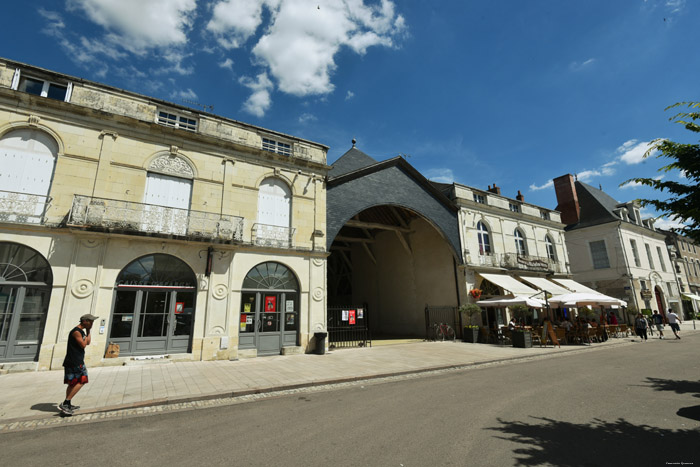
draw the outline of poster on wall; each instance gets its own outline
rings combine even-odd
[[[251,303],[244,303],[244,313],[250,313],[251,311]]]
[[[265,312],[275,312],[276,310],[276,296],[266,296],[265,299]]]
[[[355,320],[356,314],[356,310],[349,310],[349,324],[352,325],[356,324],[356,318]]]
[[[180,314],[184,312],[184,307],[185,303],[183,302],[176,302],[175,307],[175,314]]]
[[[349,315],[349,311],[347,310],[342,310],[342,315],[341,320],[344,321],[348,321]]]
[[[294,312],[294,301],[292,300],[287,300],[285,303],[285,311],[288,313]]]
[[[357,319],[363,319],[363,308],[358,308],[357,311]]]
[[[240,330],[241,332],[245,332],[247,323],[248,316],[241,314],[240,321]]]

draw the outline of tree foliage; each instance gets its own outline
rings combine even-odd
[[[688,226],[683,229],[674,229],[700,243],[700,144],[687,144],[674,142],[666,139],[656,139],[650,143],[650,149],[645,153],[644,158],[653,155],[658,158],[666,158],[672,162],[659,169],[659,173],[678,170],[684,178],[684,182],[660,178],[634,178],[624,183],[633,181],[653,188],[669,195],[666,200],[652,199],[639,199],[642,206],[651,206],[664,215],[674,217],[680,222]],[[700,102],[681,102],[670,106],[666,110],[682,107],[689,109],[669,117],[670,121],[683,125],[686,129],[695,133],[700,133],[700,124],[696,123],[700,120]]]

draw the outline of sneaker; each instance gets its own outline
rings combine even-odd
[[[74,411],[79,410],[80,408],[80,406],[69,404],[70,408]]]
[[[58,405],[59,411],[64,415],[68,416],[72,416],[73,414],[73,410],[70,405],[69,405],[62,403]]]

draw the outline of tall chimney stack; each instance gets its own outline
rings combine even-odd
[[[561,212],[561,219],[564,224],[568,225],[577,224],[580,220],[580,207],[575,187],[574,177],[571,174],[567,174],[553,179],[558,204],[556,209]]]

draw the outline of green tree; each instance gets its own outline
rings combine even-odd
[[[665,158],[673,162],[659,169],[659,172],[667,172],[678,169],[684,175],[686,182],[651,178],[635,178],[623,183],[633,181],[667,193],[671,196],[664,200],[644,199],[639,200],[642,206],[651,206],[664,215],[675,217],[679,222],[686,224],[688,228],[682,229],[683,234],[700,243],[700,145],[679,143],[664,139],[656,139],[650,143],[650,149],[644,154],[645,158],[653,154],[658,158]],[[700,133],[700,126],[696,121],[700,120],[700,102],[681,102],[668,107],[666,110],[682,107],[690,110],[678,113],[668,119],[674,123],[684,125],[686,129],[695,133]]]

